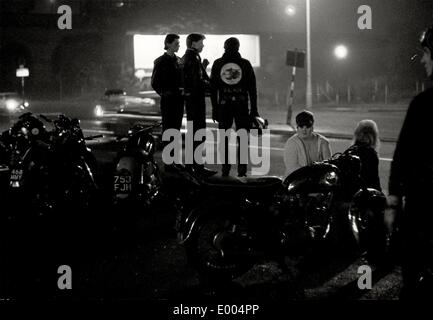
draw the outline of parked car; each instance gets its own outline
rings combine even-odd
[[[95,116],[99,118],[115,117],[122,114],[155,115],[160,115],[159,105],[158,101],[159,97],[155,92],[149,91],[139,95],[128,95],[124,89],[109,89],[105,91],[103,96],[95,103],[94,112]]]
[[[10,116],[11,115],[23,113],[29,106],[30,105],[28,100],[23,98],[21,95],[15,92],[0,92],[0,115]]]
[[[109,89],[105,91],[103,96],[95,102],[94,111],[95,117],[101,121],[107,130],[111,131],[116,135],[125,135],[127,132],[135,123],[145,121],[160,121],[161,117],[160,115],[159,96],[155,91],[147,91],[141,92],[137,95],[128,95],[124,89]]]

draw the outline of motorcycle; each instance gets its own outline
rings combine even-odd
[[[101,136],[84,137],[78,120],[61,115],[52,120],[42,115],[24,113],[11,127],[0,135],[0,163],[5,169],[1,198],[7,210],[2,210],[0,218],[2,218],[2,231],[6,241],[4,262],[11,271],[10,276],[17,285],[17,296],[25,293],[38,294],[52,293],[49,285],[51,277],[48,271],[63,263],[69,264],[87,251],[95,238],[95,230],[91,213],[95,212],[94,208],[88,208],[93,202],[97,187],[92,174],[96,168],[96,160],[85,141]],[[27,274],[24,267],[28,261],[32,261],[32,272]]]
[[[127,230],[129,236],[132,230],[136,231],[149,222],[144,220],[159,216],[157,212],[172,214],[175,221],[171,229],[178,233],[182,217],[193,208],[201,189],[201,183],[197,174],[191,172],[181,165],[173,165],[171,173],[161,170],[153,157],[157,146],[153,130],[161,125],[160,121],[154,124],[137,123],[128,130],[126,142],[114,159],[113,179],[111,183],[112,203],[111,230],[120,233],[124,239],[122,231]],[[118,136],[117,140],[123,142],[124,136]],[[128,212],[127,215],[119,215],[119,212]],[[142,215],[143,210],[147,213]]]
[[[97,162],[90,148],[87,146],[86,141],[102,137],[102,135],[97,135],[85,137],[80,126],[79,120],[70,118],[60,113],[54,121],[41,114],[41,117],[54,125],[54,130],[50,132],[52,137],[51,141],[53,153],[54,170],[59,173],[61,179],[57,179],[56,184],[57,186],[61,185],[62,192],[61,197],[68,205],[71,204],[80,208],[87,208],[93,199],[98,189],[94,176],[97,169]]]
[[[7,192],[15,204],[23,203],[30,206],[28,212],[35,213],[37,217],[51,213],[55,210],[72,207],[81,209],[87,207],[97,188],[93,176],[91,167],[96,168],[96,161],[91,152],[87,147],[85,141],[99,136],[84,138],[78,120],[69,118],[60,114],[57,120],[52,120],[42,115],[37,116],[31,113],[25,113],[19,117],[18,121],[8,130],[2,133],[0,140],[1,158],[1,163],[9,169],[9,183]],[[54,126],[54,130],[48,131],[41,119],[50,123]]]
[[[47,190],[47,186],[44,182],[48,174],[48,166],[45,165],[48,160],[50,138],[48,132],[42,122],[36,117],[28,113],[24,113],[19,119],[10,129],[1,134],[2,163],[8,170],[8,187],[5,193],[9,195],[5,199],[18,198],[13,203],[20,204],[19,198],[30,199],[30,206],[37,209],[36,211],[43,210],[50,207],[48,203]]]
[[[114,205],[127,202],[132,203],[138,203],[147,206],[151,205],[158,197],[161,187],[161,180],[158,166],[153,157],[156,146],[154,137],[152,135],[152,130],[160,126],[160,123],[148,126],[138,123],[129,129],[127,135],[127,141],[124,147],[115,157],[115,169],[113,179]],[[120,136],[116,139],[120,140],[124,137]]]
[[[334,155],[331,159],[298,169],[283,180],[277,177],[241,178],[231,178],[214,182],[211,178],[202,183],[202,188],[213,190],[214,195],[225,193],[225,197],[218,196],[214,199],[207,199],[193,209],[182,222],[179,239],[184,245],[188,259],[204,279],[221,283],[239,276],[248,270],[261,259],[271,259],[276,261],[284,268],[285,257],[304,257],[318,252],[331,241],[331,234],[349,232],[360,251],[376,253],[374,249],[384,237],[381,221],[385,207],[385,196],[379,191],[365,187],[360,176],[360,158],[348,152]],[[338,223],[338,216],[343,217],[343,223]],[[345,231],[338,230],[345,227]]]

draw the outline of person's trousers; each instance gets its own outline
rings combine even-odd
[[[416,300],[433,299],[433,209],[432,200],[426,193],[424,196],[406,197],[406,204],[400,228],[401,236],[401,250],[403,284],[403,288],[400,299],[405,299]]]
[[[247,171],[247,163],[241,163],[244,162],[248,162],[249,149],[248,140],[246,141],[248,146],[241,146],[241,143],[246,143],[239,133],[239,129],[245,129],[244,133],[248,133],[250,126],[250,119],[248,109],[248,105],[243,103],[239,103],[237,104],[227,104],[219,106],[217,117],[219,122],[218,127],[222,130],[226,130],[232,128],[234,122],[236,131],[238,135],[236,143],[237,145],[237,170],[239,176],[245,176]],[[227,136],[219,143],[224,145],[218,148],[224,148],[224,158],[222,166],[222,171],[223,175],[228,175],[231,169],[231,165],[229,162],[229,140]],[[247,150],[246,158],[241,156],[241,150]]]
[[[203,167],[203,162],[201,165],[194,156],[196,148],[207,141],[205,136],[204,136],[196,142],[195,136],[198,130],[205,129],[206,127],[206,111],[205,94],[201,95],[192,95],[186,98],[186,103],[187,121],[192,122],[193,128],[193,138],[194,136],[193,145],[193,167]]]
[[[184,112],[184,98],[180,95],[163,95],[161,98],[161,106],[162,128],[163,132],[168,129],[175,129],[180,130],[182,125],[182,121]]]
[[[182,126],[182,122],[184,111],[184,101],[183,97],[179,94],[175,94],[171,95],[162,95],[160,104],[161,108],[162,128],[162,133],[169,129],[174,129],[180,132]],[[163,147],[165,147],[174,140],[172,139],[169,141],[162,141]],[[181,141],[178,142],[181,143]]]

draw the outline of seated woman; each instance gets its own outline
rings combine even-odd
[[[361,177],[368,188],[373,188],[381,191],[380,181],[378,168],[379,166],[379,159],[377,151],[380,144],[378,127],[373,120],[361,120],[356,127],[354,134],[353,143],[349,150],[360,158],[361,162]]]

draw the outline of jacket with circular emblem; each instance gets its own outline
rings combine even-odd
[[[223,56],[215,61],[212,67],[211,76],[211,91],[212,113],[215,120],[218,116],[222,107],[233,105],[239,106],[248,110],[248,100],[250,103],[250,116],[258,116],[257,107],[257,97],[256,80],[253,67],[247,59],[242,58],[238,52],[225,52]]]

